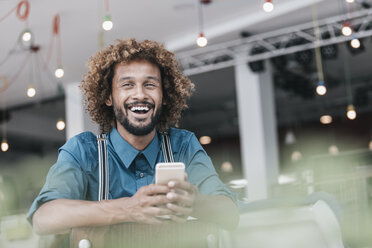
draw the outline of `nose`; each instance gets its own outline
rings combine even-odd
[[[133,98],[138,100],[142,100],[147,98],[146,97],[145,91],[142,85],[137,85],[135,89],[135,92]]]

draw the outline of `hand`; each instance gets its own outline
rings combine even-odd
[[[194,202],[198,194],[198,190],[197,187],[186,181],[171,180],[168,184],[170,191],[166,196],[171,202],[167,203],[166,207],[174,212],[171,216],[171,220],[178,222],[185,222],[187,217],[190,216],[193,211]]]
[[[152,224],[159,224],[165,222],[156,216],[169,215],[175,214],[172,210],[160,206],[164,206],[171,201],[165,195],[170,192],[169,186],[163,185],[158,185],[152,184],[150,185],[141,187],[130,199],[130,204],[129,206],[131,218],[133,222]]]

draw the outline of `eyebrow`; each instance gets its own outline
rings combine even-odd
[[[158,77],[154,76],[147,76],[146,79],[151,79],[156,81],[160,83],[161,81]],[[126,77],[123,77],[119,78],[118,82],[119,81],[120,82],[121,81],[133,79],[135,77],[131,77],[130,76]]]

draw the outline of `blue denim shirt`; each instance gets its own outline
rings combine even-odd
[[[51,167],[47,176],[46,182],[41,191],[30,207],[27,217],[30,222],[35,211],[44,203],[56,199],[69,199],[90,200],[97,201],[98,197],[98,185],[99,181],[97,141],[95,135],[90,132],[85,132],[71,138],[59,150],[57,162]],[[155,173],[155,165],[159,162],[164,162],[160,136],[156,133],[151,143],[142,151],[137,150],[128,143],[125,139],[121,137],[116,128],[113,128],[107,136],[107,143],[109,167],[109,199],[114,199],[124,197],[129,197],[135,194],[138,189],[143,186],[154,183]],[[206,195],[227,195],[235,201],[235,195],[220,181],[211,161],[193,133],[185,130],[171,128],[169,133],[174,157],[174,160],[185,164],[188,181],[198,187],[200,193]]]

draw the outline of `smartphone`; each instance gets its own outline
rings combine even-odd
[[[178,180],[183,181],[185,176],[185,167],[184,163],[180,162],[175,162],[171,163],[157,163],[155,169],[155,183],[158,184],[168,184],[169,181],[174,180]]]

